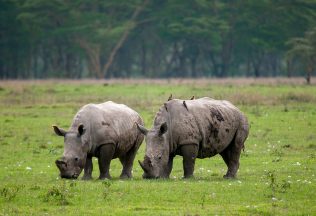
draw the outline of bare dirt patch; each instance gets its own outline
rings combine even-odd
[[[19,86],[23,90],[23,85],[53,84],[63,83],[76,84],[101,84],[105,85],[118,84],[159,84],[163,85],[167,84],[182,85],[186,84],[195,85],[278,85],[282,84],[295,85],[302,85],[306,84],[305,78],[301,77],[285,78],[287,77],[271,77],[269,78],[206,78],[200,78],[194,79],[190,78],[181,78],[159,79],[112,79],[82,79],[78,80],[70,79],[58,79],[36,80],[0,80],[0,85],[1,89],[5,89],[7,87],[15,87]],[[316,84],[316,77],[311,79],[311,84],[314,85]]]

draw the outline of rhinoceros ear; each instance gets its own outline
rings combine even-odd
[[[80,124],[78,127],[78,132],[81,137],[85,132],[86,131],[83,124]]]
[[[147,135],[148,131],[146,128],[141,125],[140,126],[137,122],[136,124],[138,129],[142,134]]]
[[[60,136],[65,136],[66,132],[64,129],[58,128],[59,127],[54,125],[52,126],[53,128],[55,133]]]
[[[168,128],[167,123],[165,122],[160,126],[159,135],[162,135],[167,132]]]

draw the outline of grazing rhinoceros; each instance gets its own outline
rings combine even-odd
[[[146,136],[146,151],[143,163],[139,162],[144,171],[143,178],[168,178],[172,169],[173,159],[175,155],[179,155],[183,156],[183,161],[184,177],[187,178],[193,176],[195,160],[197,158],[205,158],[220,154],[224,160],[228,168],[225,178],[234,178],[239,167],[239,158],[249,131],[247,119],[242,112],[228,101],[215,100],[207,97],[196,99],[192,96],[191,100],[170,99],[161,107],[156,115],[152,129],[148,130],[141,125],[138,125],[139,130]]]
[[[77,113],[74,118],[71,126],[68,131],[61,129],[56,126],[53,126],[55,133],[60,136],[64,136],[64,150],[63,157],[55,162],[60,171],[61,178],[77,178],[84,168],[84,174],[83,179],[91,179],[92,169],[93,171],[92,156],[97,157],[99,166],[100,174],[99,179],[111,178],[109,170],[111,160],[115,158],[119,158],[123,166],[120,178],[128,178],[133,177],[131,173],[134,159],[137,151],[142,143],[144,137],[137,128],[136,123],[143,125],[143,121],[137,112],[122,104],[117,104],[110,101],[100,104],[89,104],[82,107]]]

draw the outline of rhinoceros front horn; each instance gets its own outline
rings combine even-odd
[[[67,163],[65,161],[61,160],[56,160],[55,163],[59,169],[63,169],[63,168],[67,167]]]
[[[143,163],[139,160],[138,161],[141,167],[144,171],[144,172],[148,172],[148,170]]]
[[[138,129],[142,134],[147,135],[148,131],[144,126],[140,125],[137,123],[136,124],[136,125]]]

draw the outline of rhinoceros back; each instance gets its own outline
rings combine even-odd
[[[76,130],[79,125],[83,124],[86,131],[82,139],[86,146],[88,144],[89,153],[94,154],[95,150],[101,145],[111,143],[116,145],[116,152],[121,153],[119,152],[125,153],[134,145],[136,140],[138,136],[141,136],[139,131],[137,129],[135,123],[144,124],[139,114],[125,105],[115,103],[110,101],[105,103],[97,104],[88,104],[82,107],[75,116],[70,130]]]
[[[172,144],[171,148],[175,149],[179,146],[189,144],[194,144],[199,145],[199,158],[210,157],[224,150],[230,143],[234,137],[237,130],[240,126],[243,114],[234,106],[230,102],[211,99],[206,97],[194,100],[184,100],[186,101],[176,99],[172,100],[167,103],[168,115],[171,130]]]

